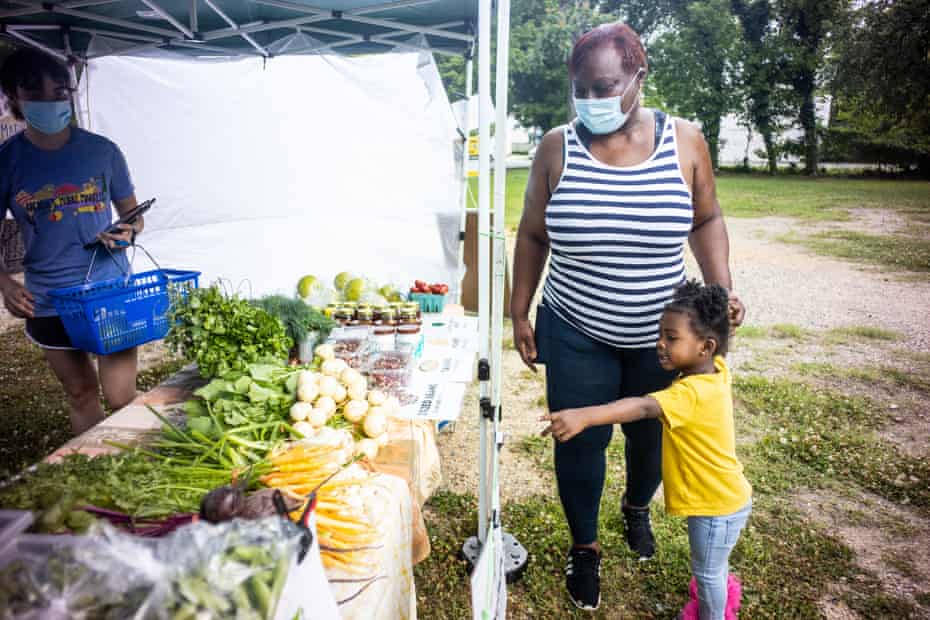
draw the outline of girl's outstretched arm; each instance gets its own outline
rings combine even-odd
[[[659,402],[651,396],[625,398],[603,405],[572,409],[566,409],[541,416],[539,420],[549,422],[548,426],[541,432],[542,436],[550,434],[558,441],[564,442],[570,439],[590,426],[595,426],[631,422],[647,418],[657,418],[662,412]]]

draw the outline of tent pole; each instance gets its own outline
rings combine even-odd
[[[490,301],[489,297],[490,219],[491,186],[490,181],[490,156],[491,152],[490,127],[491,122],[490,95],[491,76],[490,72],[491,0],[479,0],[478,57],[479,139],[478,216],[478,303],[479,325],[479,423],[480,427],[478,536],[480,545],[486,540],[488,511],[488,440],[490,405],[489,383],[490,371],[488,366],[489,342],[489,321]]]
[[[491,517],[494,528],[501,528],[500,475],[500,452],[504,439],[502,428],[502,389],[503,375],[502,368],[503,320],[506,279],[507,251],[505,232],[506,204],[508,117],[510,8],[510,0],[497,0],[497,49],[495,79],[496,84],[495,159],[494,184],[492,314],[491,353],[491,402],[493,413],[493,429],[491,491]],[[512,535],[502,531],[503,548],[507,550],[503,559],[507,582],[511,583],[521,576],[526,567],[528,559],[528,552]]]
[[[191,31],[195,34],[199,32],[199,24],[198,13],[197,0],[190,0],[189,19],[189,27]]]
[[[8,27],[5,32],[12,37],[17,39],[27,45],[33,47],[50,55],[63,62],[67,63],[68,61],[66,54],[59,50],[47,46],[20,32],[13,27]]]
[[[79,104],[80,99],[74,94],[78,91],[76,89],[71,97],[73,106],[75,111],[75,115],[76,123],[79,128],[84,128],[85,124],[83,118],[83,112]],[[70,33],[65,29],[62,36],[65,51],[70,60],[73,56],[73,49],[71,43]],[[68,68],[72,86],[77,89],[78,85],[77,73],[73,62],[69,61]],[[86,64],[84,70],[87,70]]]
[[[462,184],[460,202],[460,228],[457,264],[461,270],[464,259],[464,249],[467,219],[469,187],[469,179],[468,172],[470,163],[468,144],[471,130],[470,123],[470,101],[472,94],[473,68],[473,50],[469,50],[465,58],[466,63],[465,70],[465,95],[463,115],[464,119],[464,135],[462,169]],[[464,278],[460,277],[458,283],[459,304],[463,298],[462,284]]]

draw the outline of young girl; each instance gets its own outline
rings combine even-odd
[[[729,330],[727,291],[718,285],[704,286],[693,280],[680,286],[661,318],[657,350],[661,366],[681,373],[670,387],[643,397],[622,399],[605,405],[559,411],[540,417],[550,424],[541,434],[551,434],[557,441],[565,442],[590,426],[626,423],[647,418],[659,418],[663,426],[662,449],[662,474],[667,513],[687,517],[692,570],[697,586],[697,597],[684,610],[683,617],[710,620],[735,618],[739,603],[739,586],[734,578],[728,578],[728,558],[751,511],[751,489],[736,455],[730,373],[723,357],[727,349]]]

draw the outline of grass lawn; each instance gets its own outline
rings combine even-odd
[[[772,216],[791,217],[813,222],[844,221],[850,219],[851,210],[862,208],[893,210],[913,223],[916,231],[930,225],[930,184],[925,181],[854,179],[828,177],[815,179],[799,176],[785,176],[771,177],[759,174],[724,174],[717,177],[717,194],[724,212],[729,217],[757,217]],[[801,244],[818,253],[854,261],[919,272],[930,272],[930,241],[921,238],[845,231],[829,231],[811,235],[792,235],[784,237],[782,241]],[[519,224],[523,206],[523,198],[529,170],[513,169],[508,171],[506,191],[506,228],[514,232]],[[477,201],[477,179],[470,179],[471,200]]]
[[[0,482],[37,462],[72,438],[68,416],[69,409],[65,393],[45,361],[39,349],[27,340],[21,328],[11,328],[0,332],[0,423]],[[146,392],[181,368],[182,364],[179,360],[167,360],[154,367],[138,373],[137,390]]]
[[[930,489],[918,481],[930,479],[930,462],[904,454],[878,432],[891,419],[879,402],[793,379],[741,374],[735,380],[739,453],[754,488],[753,514],[731,558],[731,568],[744,580],[743,618],[823,618],[819,601],[838,584],[856,584],[836,591],[836,596],[861,618],[917,618],[924,612],[908,600],[886,594],[878,577],[857,565],[855,552],[844,544],[832,529],[805,516],[791,498],[805,489],[828,490],[850,498],[863,491],[897,504],[911,506],[923,517],[930,516]],[[606,553],[602,568],[602,607],[593,615],[576,610],[565,596],[563,569],[569,534],[556,493],[508,502],[503,506],[503,525],[529,550],[530,560],[526,573],[508,592],[508,618],[673,618],[686,601],[690,571],[686,521],[666,514],[660,501],[653,502],[653,521],[659,552],[651,562],[640,563],[625,545],[619,499],[624,487],[623,435],[617,433],[608,450],[607,480],[601,504],[600,541]],[[428,559],[416,567],[418,609],[423,617],[449,619],[467,617],[471,605],[464,564],[457,557],[462,542],[475,531],[475,495],[440,492],[428,501],[426,514],[433,551]],[[540,473],[553,470],[551,441],[529,436],[510,448],[529,455]],[[906,531],[906,525],[893,520],[881,526]],[[913,570],[908,560],[895,557],[904,570]],[[873,378],[864,374],[855,378],[869,385]]]
[[[794,217],[810,220],[845,220],[849,218],[849,210],[858,208],[881,209],[892,209],[921,222],[930,222],[930,183],[924,181],[827,178],[810,178],[798,176],[782,176],[772,177],[756,174],[724,174],[717,177],[718,198],[726,215],[734,217],[756,217],[771,216]],[[526,168],[508,170],[506,193],[506,227],[514,230],[518,224],[523,207],[523,196],[529,172]],[[477,178],[470,180],[472,199],[469,204],[477,205]]]
[[[717,178],[718,199],[727,216],[743,217],[776,216],[796,217],[813,220],[848,220],[848,210],[857,208],[892,209],[908,214],[930,214],[930,184],[924,181],[853,179],[825,177],[812,179],[804,177],[745,174],[724,174]]]

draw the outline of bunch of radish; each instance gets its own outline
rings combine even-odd
[[[387,418],[401,409],[397,397],[387,395],[379,390],[369,390],[367,378],[336,356],[332,345],[323,344],[314,349],[320,372],[305,370],[298,375],[297,400],[290,410],[290,416],[294,422],[294,429],[305,437],[311,437],[324,426],[339,428],[352,427],[357,440],[355,452],[371,459],[375,458],[379,448],[388,442]]]

